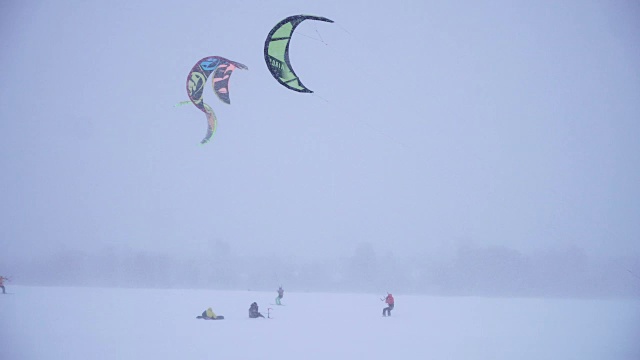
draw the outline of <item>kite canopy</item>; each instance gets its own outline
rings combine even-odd
[[[186,87],[190,101],[207,115],[208,129],[206,136],[201,142],[203,144],[208,142],[211,138],[216,129],[217,119],[211,107],[203,101],[203,93],[206,82],[211,73],[213,73],[212,86],[215,93],[220,100],[227,104],[230,104],[229,91],[229,80],[232,73],[236,68],[241,69],[248,69],[248,67],[240,63],[218,56],[211,56],[199,60],[193,67],[189,73],[187,78]]]
[[[277,81],[284,86],[292,90],[305,93],[311,93],[313,92],[302,84],[298,76],[294,72],[289,59],[289,44],[294,31],[299,24],[305,20],[315,20],[333,23],[332,20],[322,17],[307,15],[294,15],[286,18],[279,22],[269,33],[266,39],[264,47],[264,55],[265,61],[270,72]]]

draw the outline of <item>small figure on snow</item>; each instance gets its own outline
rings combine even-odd
[[[2,293],[5,294],[6,294],[4,283],[4,280],[10,281],[10,279],[8,277],[0,276],[0,288],[2,288]]]
[[[391,314],[391,310],[393,310],[394,306],[394,299],[391,293],[386,293],[388,294],[387,296],[384,300],[388,306],[383,309],[383,316],[390,316]]]
[[[276,305],[283,305],[281,304],[281,300],[283,297],[284,291],[281,285],[278,290],[278,295],[276,299],[275,298]]]
[[[259,310],[258,306],[256,302],[253,302],[250,307],[249,310],[249,317],[252,318],[257,318],[261,317],[264,318],[264,317],[259,311]]]
[[[224,316],[220,315],[216,315],[213,311],[211,307],[210,306],[207,310],[203,311],[202,315],[196,317],[197,319],[212,320],[220,320],[224,319]]]

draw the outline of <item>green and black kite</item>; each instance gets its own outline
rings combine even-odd
[[[264,56],[266,64],[274,78],[282,85],[292,90],[305,93],[311,93],[313,92],[302,84],[298,76],[294,72],[289,59],[289,44],[294,31],[299,24],[305,20],[315,20],[333,23],[332,20],[322,17],[307,15],[294,15],[286,18],[279,22],[269,33],[266,39],[264,47]]]

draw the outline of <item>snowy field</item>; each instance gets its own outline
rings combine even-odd
[[[326,359],[519,359],[581,359],[640,359],[640,300],[505,299],[501,298],[409,296],[395,293],[396,307],[389,319],[381,316],[382,303],[377,295],[284,292],[283,306],[273,306],[275,292],[82,288],[8,286],[9,294],[0,296],[0,359],[276,359],[281,360]],[[248,319],[247,310],[252,301],[257,301],[264,315],[270,306],[272,319]],[[196,316],[209,306],[227,319],[220,321],[195,320]]]

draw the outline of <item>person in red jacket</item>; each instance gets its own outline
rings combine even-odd
[[[5,290],[4,282],[5,280],[10,281],[10,279],[6,277],[2,276],[0,276],[0,288],[2,288],[2,293],[4,294],[6,293]]]
[[[383,309],[383,316],[390,316],[391,314],[391,310],[393,310],[394,306],[394,299],[391,293],[386,293],[388,294],[386,298],[384,300],[388,306],[387,307]]]

